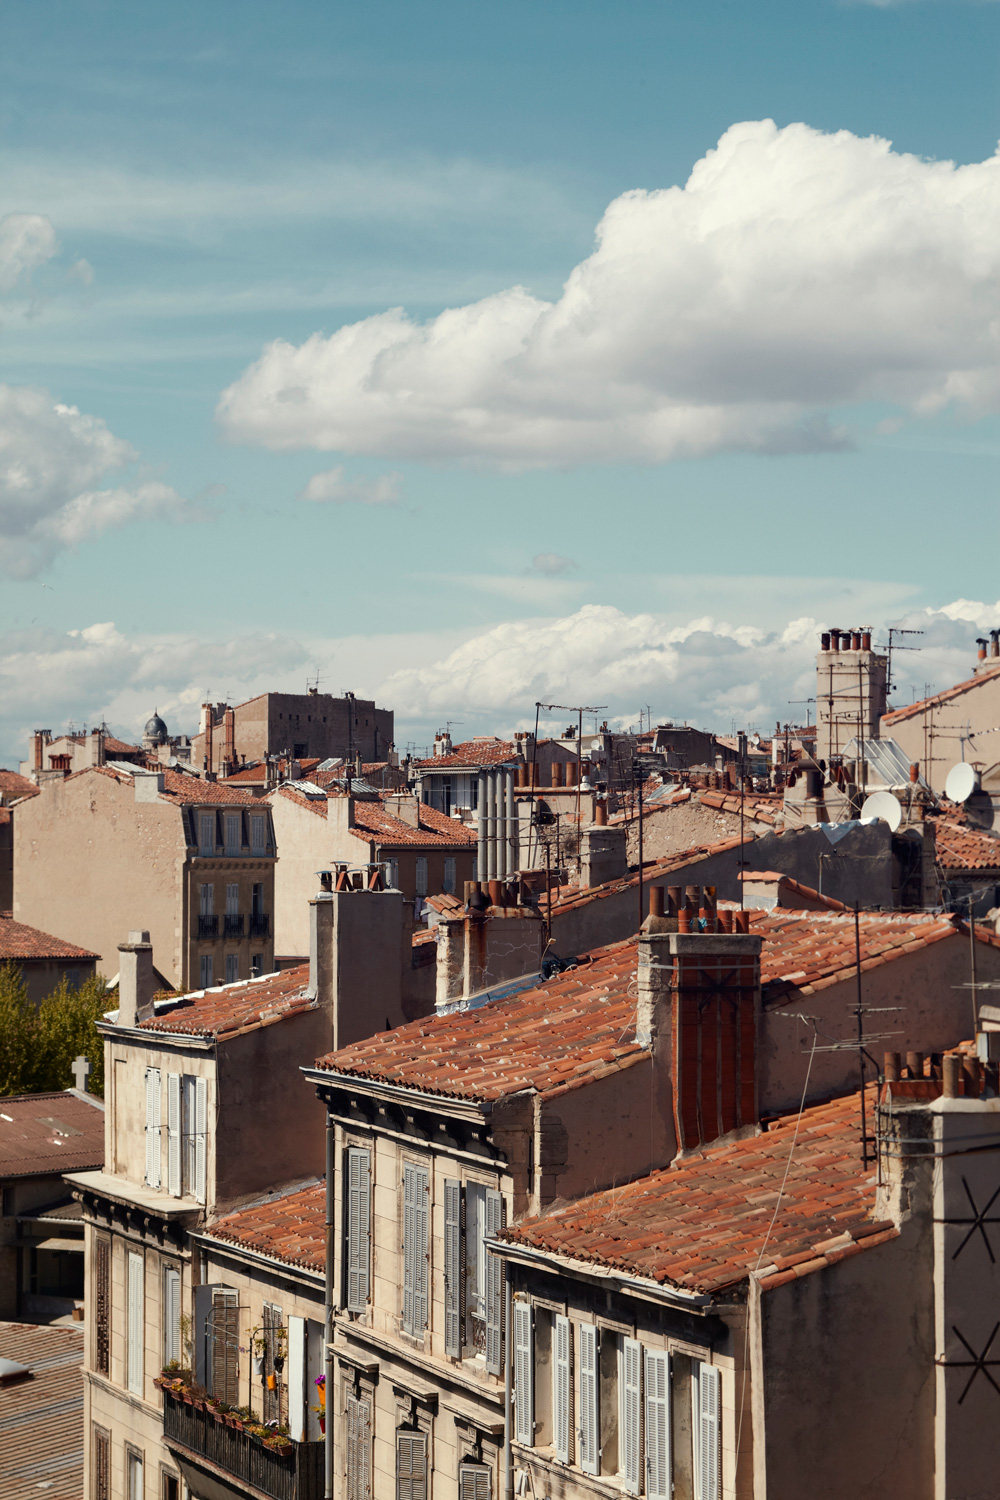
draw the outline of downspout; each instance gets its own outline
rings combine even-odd
[[[506,1334],[504,1345],[504,1484],[505,1500],[514,1500],[514,1479],[512,1449],[513,1409],[513,1367],[512,1292],[508,1264],[503,1260],[505,1306],[504,1311],[504,1326]]]
[[[325,1254],[326,1264],[324,1318],[325,1388],[326,1430],[324,1436],[324,1500],[333,1500],[334,1486],[333,1406],[334,1378],[334,1359],[332,1347],[332,1326],[334,1295],[334,1206],[335,1124],[327,1107],[326,1129]]]

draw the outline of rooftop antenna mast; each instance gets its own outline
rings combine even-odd
[[[584,713],[597,715],[607,709],[608,705],[590,706],[572,706],[555,703],[542,703],[536,701],[536,726],[538,712],[543,709],[548,712],[555,710],[578,714],[577,753],[577,772],[576,781],[577,791],[576,808],[577,828],[578,836],[580,831],[581,803],[582,741],[582,721]]]
[[[892,660],[893,650],[907,650],[914,651],[922,649],[918,646],[894,645],[894,637],[906,635],[922,635],[926,632],[921,630],[898,627],[888,627],[888,634],[886,682],[886,690],[887,698],[893,689],[892,668]]]

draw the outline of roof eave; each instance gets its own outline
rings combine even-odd
[[[648,1278],[633,1276],[616,1268],[602,1266],[595,1262],[584,1262],[560,1253],[527,1246],[518,1242],[487,1239],[487,1247],[502,1257],[535,1269],[542,1269],[553,1275],[571,1275],[591,1282],[596,1285],[651,1302],[702,1314],[718,1311],[713,1295],[707,1293],[691,1292],[675,1285],[666,1285]]]
[[[432,1092],[358,1074],[323,1068],[312,1065],[299,1068],[305,1079],[320,1089],[339,1087],[355,1092],[363,1092],[395,1102],[439,1112],[446,1109],[451,1114],[473,1121],[482,1120],[492,1114],[495,1102],[474,1100],[449,1094]]]

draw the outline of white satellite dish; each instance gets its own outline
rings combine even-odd
[[[602,740],[598,738],[592,741],[590,747],[590,752],[591,758],[599,758],[603,753],[604,746]]]
[[[945,786],[945,794],[952,802],[963,803],[978,789],[979,778],[975,768],[967,763],[961,762],[952,767],[947,776]]]
[[[886,790],[869,795],[862,806],[860,816],[862,820],[871,819],[878,819],[885,822],[894,833],[899,827],[902,819],[902,808],[895,796]]]

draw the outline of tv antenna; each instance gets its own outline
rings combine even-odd
[[[886,680],[886,691],[887,697],[893,688],[892,671],[892,658],[893,650],[902,650],[915,651],[922,648],[915,645],[894,645],[894,637],[909,635],[922,635],[926,632],[922,630],[899,627],[888,627],[888,634]]]

